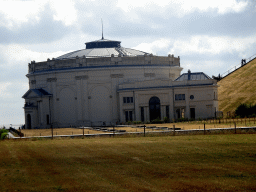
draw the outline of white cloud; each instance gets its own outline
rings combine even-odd
[[[9,67],[11,65],[15,65],[18,63],[16,62],[23,63],[27,63],[31,61],[32,60],[34,60],[38,62],[47,60],[47,58],[55,58],[64,54],[71,51],[64,52],[60,51],[50,53],[46,52],[40,52],[32,51],[26,48],[21,45],[15,44],[10,44],[12,45],[4,46],[0,46],[0,52],[2,52],[3,57],[8,60],[9,63]]]
[[[74,23],[77,19],[77,12],[75,8],[75,4],[74,1],[70,0],[55,0],[53,1],[49,1],[52,8],[55,12],[54,17],[54,19],[58,21],[62,21],[65,25],[70,25],[74,24]]]
[[[244,10],[248,5],[247,1],[228,0],[222,1],[224,0],[205,1],[199,0],[171,0],[173,1],[165,0],[139,0],[141,1],[133,0],[128,1],[122,0],[118,0],[117,7],[119,7],[126,12],[129,12],[134,9],[139,8],[141,12],[142,11],[147,11],[149,12],[159,8],[159,6],[162,10],[167,9],[172,9],[173,13],[177,16],[183,16],[193,12],[197,10],[202,12],[206,12],[212,9],[216,9],[219,14],[223,14],[231,12],[240,12]]]
[[[40,14],[45,10],[45,6],[49,3],[50,7],[54,13],[53,18],[54,20],[61,21],[66,25],[70,25],[74,24],[77,18],[77,14],[74,1],[70,0],[53,0],[55,1],[45,0],[44,1],[38,0],[24,1],[12,0],[8,1],[4,0],[0,0],[0,14],[4,15],[0,22],[0,26],[8,27],[10,29],[28,22],[36,22],[40,21]]]
[[[229,37],[213,37],[205,35],[203,36],[194,36],[187,39],[179,40],[174,41],[172,48],[170,49],[170,53],[178,54],[182,55],[199,54],[209,54],[214,55],[224,53],[229,53],[238,52],[242,55],[247,49],[255,43],[256,43],[256,38],[254,37],[237,38]]]
[[[222,54],[230,53],[228,54],[238,53],[240,57],[247,57],[250,55],[246,55],[247,50],[251,48],[256,42],[256,36],[247,37],[243,38],[239,38],[224,36],[218,36],[220,37],[213,36],[204,35],[200,36],[192,36],[187,38],[177,39],[164,39],[162,38],[151,43],[142,43],[135,47],[132,48],[154,54],[161,52],[165,52],[169,54],[182,55],[186,55],[203,54],[214,55]]]
[[[151,43],[142,43],[132,49],[135,49],[143,51],[149,53],[157,54],[157,52],[164,50],[168,48],[170,43],[170,40],[166,39],[161,39],[157,40]]]
[[[16,95],[21,95],[25,93],[28,89],[29,86],[27,82],[23,82],[15,80],[15,81],[0,82],[0,99],[10,99],[15,98],[18,96]]]
[[[11,93],[7,92],[8,88],[9,87],[13,84],[10,82],[0,82],[0,97],[1,99],[6,98],[7,98],[11,95],[9,94]]]
[[[39,20],[38,15],[44,6],[42,5],[44,5],[43,1],[14,1],[12,0],[8,1],[4,0],[0,0],[0,12],[3,16],[3,18],[1,18],[0,25],[10,28],[14,27],[14,25],[19,25],[22,23],[28,22],[29,19],[34,19]]]

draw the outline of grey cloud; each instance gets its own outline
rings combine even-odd
[[[118,9],[109,10],[105,10],[105,7],[98,7],[101,11],[101,15],[106,16],[107,24],[104,28],[104,31],[111,36],[128,37],[135,36],[170,37],[176,38],[181,36],[202,35],[206,34],[215,36],[219,35],[238,36],[251,35],[256,27],[256,22],[254,22],[256,16],[255,7],[250,5],[244,12],[238,13],[229,13],[222,15],[218,14],[216,10],[213,10],[209,12],[199,12],[197,11],[179,18],[170,14],[173,8],[164,8],[164,14],[160,14],[152,12],[137,11],[138,21],[134,22],[132,15],[129,19],[129,14],[126,14]],[[87,20],[82,29],[86,33],[93,34],[101,32],[100,17],[98,18],[92,18],[92,20]]]
[[[33,22],[29,22],[25,23],[22,25],[13,29],[9,29],[5,27],[0,27],[0,35],[1,33],[0,40],[1,44],[18,43],[22,44],[41,43],[49,42],[54,41],[60,39],[68,33],[72,32],[72,27],[68,27],[64,25],[61,21],[55,21],[53,18],[53,11],[50,9],[48,4],[47,4],[43,12],[39,15],[40,19],[39,23]]]

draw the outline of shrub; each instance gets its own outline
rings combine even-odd
[[[188,121],[188,118],[180,118],[175,121],[176,122],[183,122]]]
[[[165,123],[169,123],[170,121],[171,120],[167,117],[164,117],[164,121]]]
[[[2,140],[6,138],[6,135],[8,135],[8,130],[4,129],[0,129],[0,139]]]
[[[164,122],[165,121],[163,121],[158,118],[151,121],[152,124],[160,124]]]
[[[235,112],[236,116],[239,116],[243,118],[244,117],[249,115],[247,115],[249,111],[248,109],[248,105],[246,104],[241,104],[236,108]]]
[[[8,134],[8,132],[5,132],[1,134],[1,138],[0,139],[3,140],[5,139]]]

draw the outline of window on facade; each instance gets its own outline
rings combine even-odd
[[[166,106],[166,116],[169,120],[169,106]]]
[[[123,97],[123,103],[133,103],[133,97]]]
[[[190,108],[190,117],[191,119],[195,119],[195,108]]]
[[[175,100],[185,100],[185,94],[175,94]]]
[[[181,118],[185,118],[185,109],[183,108],[181,108]]]
[[[217,100],[217,94],[218,93],[214,92],[214,100]]]
[[[133,121],[133,111],[125,111],[125,116],[126,122],[131,121]]]
[[[144,122],[144,107],[141,107],[141,121]]]
[[[50,123],[50,120],[49,115],[46,115],[47,125],[51,124]]]

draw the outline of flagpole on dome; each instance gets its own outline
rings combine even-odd
[[[101,17],[102,27],[102,41],[104,39],[103,32],[103,21]]]

